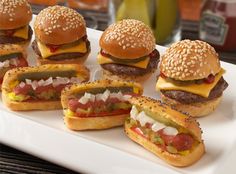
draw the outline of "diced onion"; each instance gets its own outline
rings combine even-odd
[[[105,102],[107,100],[110,94],[110,92],[111,91],[107,90],[102,94],[101,99]]]
[[[14,58],[10,60],[10,64],[14,65],[15,66],[19,65],[18,64],[18,59],[16,58]]]
[[[31,83],[32,83],[30,79],[26,79],[25,82],[26,80],[26,84],[31,85]]]
[[[4,66],[2,67],[9,67],[10,63],[10,61],[9,60],[5,60],[4,62]]]
[[[135,106],[133,105],[131,110],[130,113],[130,117],[135,120],[136,120],[136,118],[139,112]]]
[[[151,129],[155,132],[157,132],[157,131],[166,127],[164,124],[157,122],[156,122],[152,125]]]
[[[19,84],[20,88],[24,88],[25,87],[25,83],[23,82],[22,82]]]
[[[41,86],[45,85],[44,84],[44,80],[42,78],[39,82],[38,80],[38,85]]]
[[[129,95],[124,95],[123,98],[124,101],[128,101],[128,99],[129,99],[133,96]]]
[[[73,83],[81,83],[81,80],[77,77],[71,77],[70,82]]]
[[[89,100],[90,99],[84,96],[82,96],[79,100],[80,103],[82,104],[86,104]]]
[[[50,77],[46,80],[45,81],[44,86],[45,86],[49,85],[53,83],[53,81],[52,77]]]
[[[38,84],[36,80],[34,80],[31,84],[31,85],[34,91],[38,86]]]
[[[88,98],[90,101],[94,102],[95,100],[95,95],[94,95],[90,93],[85,92],[84,97]]]
[[[140,112],[137,116],[137,120],[140,122],[141,126],[145,126],[146,123],[150,123],[151,124],[155,123],[155,120],[154,120],[146,115],[144,111]]]
[[[166,135],[169,135],[174,136],[178,134],[178,130],[176,128],[172,127],[168,127],[170,126],[166,127],[163,129],[163,133]]]

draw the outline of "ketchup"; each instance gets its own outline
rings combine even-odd
[[[211,74],[206,78],[205,77],[204,82],[208,84],[210,84],[214,82],[215,78],[215,76]]]
[[[222,51],[236,51],[236,0],[208,0],[204,6],[202,12],[200,26],[200,39],[201,39],[208,42],[214,46],[217,50]]]
[[[51,53],[53,53],[57,51],[59,49],[60,45],[55,45],[47,44],[46,46],[49,48]]]

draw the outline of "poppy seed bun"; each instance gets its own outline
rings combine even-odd
[[[27,1],[28,0],[1,0],[0,3],[0,28],[1,30],[14,29],[22,27],[28,25],[32,18],[32,13],[31,8]]]
[[[221,69],[219,60],[218,55],[212,46],[205,42],[198,40],[193,41],[189,40],[183,40],[173,44],[167,49],[165,53],[162,57],[160,64],[160,71],[166,76],[173,79],[178,80],[185,81],[190,80],[194,80],[206,78],[211,74],[216,75]]]
[[[78,40],[83,37],[86,33],[86,27],[84,19],[81,15],[74,10],[67,7],[56,5],[58,6],[52,6],[45,9],[40,12],[37,16],[34,25],[34,29],[37,40],[38,39],[42,42],[46,44],[58,45],[70,43]]]
[[[103,50],[105,52],[117,58],[124,59],[134,59],[142,57],[150,54],[155,48],[155,39],[151,29],[146,25],[142,22],[137,20],[131,19],[125,19],[109,26],[104,32],[101,37],[99,42],[100,46]]]

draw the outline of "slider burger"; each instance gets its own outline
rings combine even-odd
[[[60,109],[61,107],[60,97],[62,89],[66,86],[71,84],[84,82],[89,80],[89,70],[82,65],[74,64],[65,64],[61,65],[57,64],[49,64],[47,65],[43,65],[36,67],[29,67],[17,68],[10,70],[5,74],[2,86],[2,98],[3,102],[6,106],[12,110],[41,110]]]
[[[207,115],[214,111],[220,102],[223,92],[228,86],[227,82],[224,80],[223,75],[225,71],[221,67],[219,59],[217,54],[213,47],[206,43],[202,41],[197,40],[193,41],[188,40],[184,40],[174,44],[169,48],[167,50],[163,56],[160,63],[160,75],[157,82],[156,86],[156,90],[159,90],[161,93],[161,97],[164,102],[176,108],[181,111],[189,113],[191,116],[198,117]]]
[[[101,49],[100,53],[98,55],[97,59],[103,70],[103,78],[108,79],[115,79],[130,80],[134,81],[141,82],[147,79],[157,68],[158,63],[159,59],[159,52],[155,48],[155,39],[151,29],[146,25],[142,22],[137,20],[131,19],[126,19],[113,24],[106,29],[102,35],[99,42]]]
[[[29,25],[30,20],[31,21],[32,17],[32,13],[30,5],[28,4],[27,0],[1,0],[0,3],[0,44],[8,44],[6,43],[15,44],[28,45],[31,39],[33,33],[31,28]]]
[[[19,67],[23,67],[28,66],[28,64],[26,58],[27,57],[26,54],[25,50],[19,45],[13,44],[0,44],[0,89],[2,84],[3,78],[4,76],[7,71],[13,68]]]
[[[195,119],[177,111],[173,109],[169,106],[156,100],[146,97],[143,96],[129,99],[129,102],[133,105],[130,113],[130,117],[127,118],[125,122],[125,131],[129,138],[142,146],[146,149],[153,153],[163,160],[170,164],[174,166],[181,167],[188,166],[196,162],[201,158],[205,151],[205,147],[202,139],[201,138],[201,129],[199,128],[199,124]]]
[[[137,96],[142,95],[143,91],[142,87],[138,83],[129,82],[105,80],[100,80],[98,81],[81,84],[75,84],[64,89],[62,92],[61,100],[64,111],[64,120],[66,125],[69,129],[76,130],[101,129],[105,129],[117,126],[123,125],[125,119],[129,114],[131,107],[127,100],[132,96]]]
[[[82,63],[86,60],[88,55],[90,52],[90,43],[87,38],[86,31],[86,25],[83,17],[78,13],[74,10],[66,7],[60,6],[51,6],[41,11],[37,16],[34,25],[34,29],[36,38],[32,45],[35,52],[38,56],[38,60],[39,64],[58,63]]]

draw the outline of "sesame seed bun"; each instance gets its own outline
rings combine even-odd
[[[45,9],[40,12],[37,16],[34,25],[34,29],[37,40],[38,39],[42,42],[46,44],[58,45],[70,43],[78,40],[83,37],[86,33],[86,25],[83,17],[78,13],[74,10],[67,7],[61,6],[55,5],[57,6],[52,6]]]
[[[0,3],[0,28],[1,30],[14,29],[22,27],[28,25],[32,18],[32,13],[31,8],[27,1],[28,0],[1,0]]]
[[[171,106],[177,108],[182,111],[187,113],[193,117],[202,117],[208,115],[213,112],[217,108],[220,103],[222,99],[222,96],[219,97],[211,100],[209,101],[204,102],[200,102],[188,104],[184,104],[170,98],[165,96],[166,95],[161,94],[161,98],[163,102],[167,103]]]
[[[155,39],[151,29],[146,25],[142,22],[137,20],[131,19],[125,19],[109,26],[104,32],[101,37],[99,43],[101,48],[107,53],[117,58],[124,59],[134,59],[142,57],[150,54],[155,48]]]
[[[215,75],[219,72],[221,68],[219,59],[218,55],[212,46],[205,42],[198,40],[190,41],[192,40],[183,40],[173,44],[170,46],[162,57],[160,64],[160,71],[166,76],[173,79],[182,81],[202,79],[207,78],[210,74]]]

